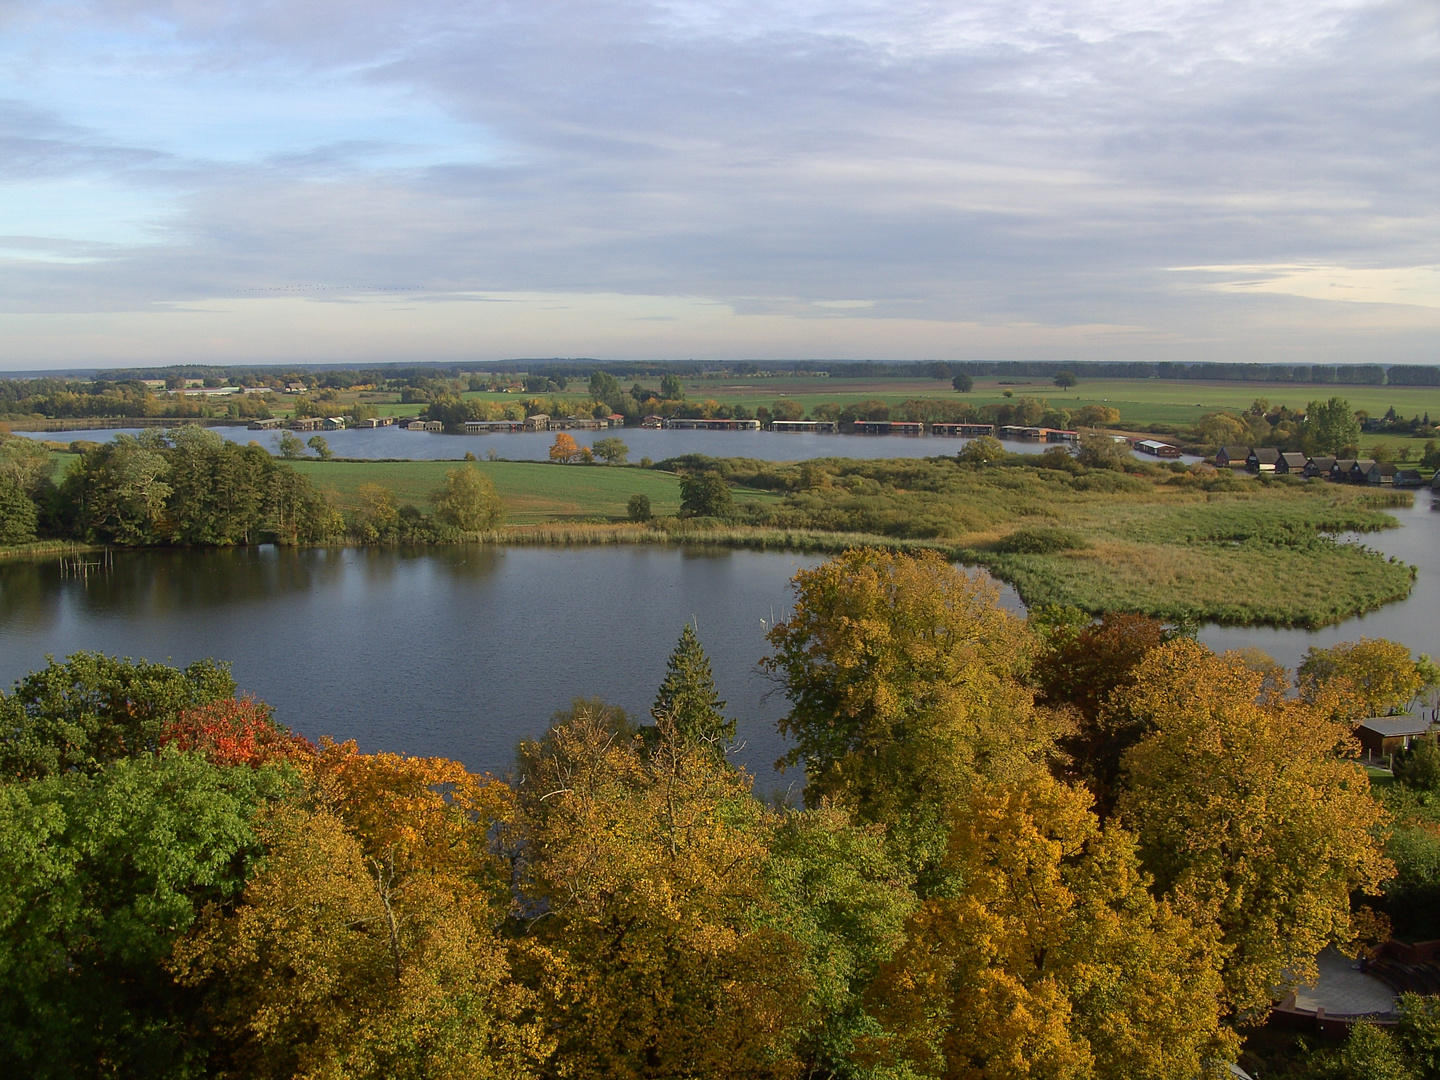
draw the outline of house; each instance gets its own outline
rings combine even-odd
[[[1180,458],[1180,450],[1175,446],[1154,440],[1138,440],[1133,445],[1135,450],[1153,456],[1165,458]]]
[[[484,434],[494,432],[516,432],[523,431],[525,427],[524,421],[515,420],[482,421],[472,420],[464,422],[464,433],[469,434]]]
[[[835,433],[837,429],[837,423],[833,421],[775,420],[770,423],[769,431],[777,432]]]
[[[443,422],[418,419],[405,424],[405,430],[429,432],[436,433],[443,432],[444,428]]]
[[[354,425],[358,428],[374,429],[395,424],[396,418],[392,416],[387,417],[381,417],[369,418],[359,421]]]
[[[1325,456],[1321,457],[1312,457],[1307,460],[1303,473],[1306,478],[1313,478],[1332,479],[1331,472],[1336,460],[1334,457]]]
[[[1307,456],[1302,453],[1288,452],[1279,454],[1279,459],[1276,464],[1276,473],[1284,475],[1302,475],[1308,462]]]
[[[611,428],[620,428],[625,426],[625,417],[623,414],[613,413],[607,417]]]
[[[1344,477],[1347,482],[1356,483],[1362,483],[1367,482],[1368,473],[1377,463],[1372,459],[1359,459],[1354,461]]]
[[[1364,475],[1365,482],[1377,485],[1394,486],[1399,471],[1398,467],[1391,463],[1374,463]]]
[[[1433,729],[1428,719],[1418,719],[1412,715],[1369,718],[1360,722],[1354,732],[1368,758],[1388,756],[1411,747],[1416,738],[1427,734]]]
[[[975,438],[985,436],[994,436],[996,427],[992,424],[941,422],[931,424],[931,435],[965,438]]]
[[[305,384],[301,382],[290,382],[286,384],[286,391],[290,393],[301,393],[305,392],[306,388]]]
[[[1252,449],[1246,459],[1245,464],[1248,471],[1258,474],[1271,474],[1275,472],[1280,456],[1279,450],[1272,447],[1258,447]]]
[[[247,426],[249,430],[271,430],[280,428],[283,422],[280,418],[268,418],[251,421]]]
[[[524,425],[524,429],[528,431],[545,431],[549,429],[550,421],[550,416],[547,414],[534,414],[525,418]]]
[[[663,417],[655,414],[645,416],[640,427],[648,429],[659,429],[665,426]]]
[[[314,417],[309,418],[296,418],[290,422],[289,427],[295,431],[317,431],[322,429],[325,423],[324,418]]]
[[[1250,447],[1232,445],[1230,446],[1220,446],[1215,455],[1214,460],[1216,467],[1231,467],[1245,464],[1250,454]]]
[[[1399,469],[1396,474],[1394,481],[1395,487],[1421,487],[1424,481],[1419,470],[1413,469]]]
[[[666,428],[680,430],[710,430],[714,431],[761,430],[760,420],[684,418],[673,417],[663,423]]]
[[[1330,478],[1337,482],[1343,482],[1347,480],[1351,469],[1356,463],[1355,459],[1334,459],[1330,469]]]
[[[346,421],[344,417],[330,417],[325,419],[323,425],[323,429],[328,431],[343,430],[346,426]]]

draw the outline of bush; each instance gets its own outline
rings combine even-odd
[[[991,550],[1009,554],[1048,554],[1085,548],[1090,545],[1084,538],[1068,530],[1051,527],[1020,528],[993,545]]]
[[[629,498],[627,505],[627,512],[630,520],[636,522],[646,522],[653,518],[651,502],[648,496],[643,494],[636,494]]]
[[[728,484],[718,473],[706,472],[682,477],[680,485],[681,491],[681,516],[725,518],[733,513],[733,500]]]
[[[1417,739],[1411,748],[1394,755],[1393,770],[1396,779],[1410,787],[1425,791],[1440,791],[1440,748],[1433,737]]]

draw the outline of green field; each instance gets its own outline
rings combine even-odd
[[[480,462],[472,463],[493,480],[506,508],[506,523],[522,525],[546,522],[625,518],[628,500],[637,493],[648,496],[655,516],[675,515],[680,509],[679,479],[675,474],[631,467],[560,465],[538,462]],[[351,509],[358,504],[357,491],[362,484],[373,483],[394,490],[398,504],[410,504],[429,511],[432,493],[443,483],[447,470],[470,463],[451,461],[337,461],[299,460],[288,463],[333,497],[338,506]],[[779,498],[767,492],[737,492],[737,503],[759,506]]]

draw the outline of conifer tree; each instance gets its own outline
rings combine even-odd
[[[676,647],[667,662],[667,673],[650,713],[658,720],[668,716],[681,736],[687,740],[710,742],[719,749],[735,738],[736,722],[723,716],[725,702],[718,698],[708,657],[702,647],[692,625],[686,624]]]

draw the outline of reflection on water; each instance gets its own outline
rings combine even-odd
[[[518,739],[540,733],[551,714],[577,696],[598,695],[644,716],[684,621],[696,617],[722,694],[739,720],[743,762],[759,776],[761,790],[799,779],[793,772],[777,779],[769,767],[786,749],[772,726],[785,701],[754,666],[767,651],[764,629],[788,610],[788,581],[798,568],[818,564],[818,557],[704,547],[508,548],[471,546],[422,549],[275,549],[119,552],[111,575],[63,579],[55,562],[0,562],[0,686],[43,664],[46,653],[61,656],[83,649],[184,664],[206,655],[231,660],[240,686],[277,706],[281,718],[308,735],[357,739],[363,749],[452,756],[477,769],[503,770]],[[1413,510],[1397,512],[1405,527],[1363,538],[1368,545],[1421,567],[1411,599],[1323,631],[1206,628],[1201,639],[1215,649],[1257,646],[1293,668],[1308,647],[1369,636],[1392,637],[1416,650],[1440,654],[1440,518],[1423,492]],[[1013,610],[1021,606],[1008,588],[1001,599]]]
[[[818,558],[708,548],[538,548],[450,547],[434,549],[275,549],[120,552],[112,575],[62,580],[56,564],[0,563],[0,680],[6,685],[44,661],[82,649],[180,663],[207,656],[231,660],[240,685],[276,706],[281,718],[308,735],[358,739],[362,748],[450,756],[479,769],[503,770],[518,739],[540,733],[551,714],[577,696],[599,695],[644,716],[684,621],[697,617],[722,695],[740,720],[741,758],[767,790],[780,782],[769,767],[785,750],[773,726],[784,702],[754,667],[765,651],[764,628],[787,607],[789,577]]]

